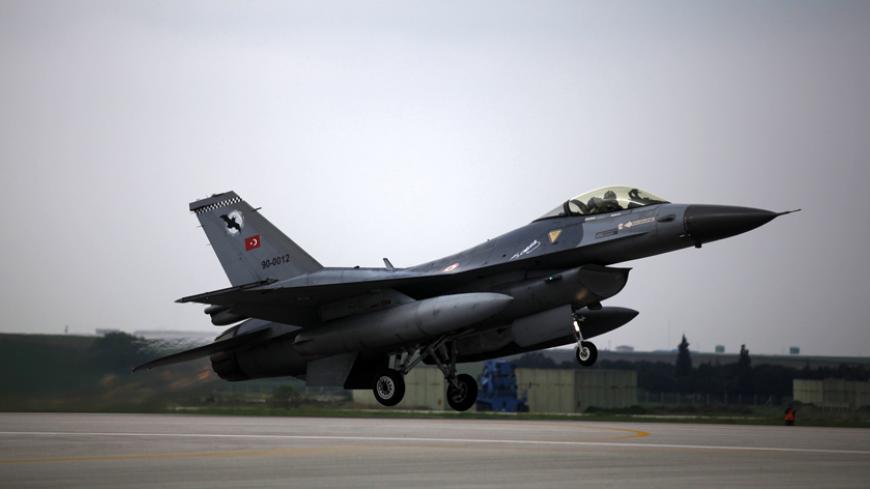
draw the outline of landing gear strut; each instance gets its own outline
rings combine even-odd
[[[375,378],[373,391],[378,401],[385,406],[393,406],[401,401],[405,388],[403,378],[409,371],[426,358],[431,359],[442,372],[447,383],[447,402],[449,406],[458,411],[466,411],[476,404],[478,389],[476,380],[470,375],[456,373],[456,360],[458,356],[458,350],[455,344],[446,336],[424,346],[418,346],[404,351],[394,357],[395,370],[391,369],[382,369]],[[390,395],[393,388],[398,393]]]
[[[582,366],[591,366],[596,362],[598,354],[597,348],[592,342],[584,341],[581,330],[580,324],[585,320],[585,316],[577,314],[573,314],[572,321],[574,330],[574,334],[577,344],[575,348],[575,357],[578,363]]]
[[[475,405],[478,393],[478,388],[476,380],[468,374],[456,374],[456,360],[458,356],[458,351],[454,342],[447,343],[447,338],[442,338],[425,348],[425,353],[433,360],[444,375],[445,379],[448,383],[447,394],[447,404],[456,411],[466,411]]]

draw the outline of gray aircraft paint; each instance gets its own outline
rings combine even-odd
[[[136,368],[148,368],[189,359],[193,355],[211,355],[214,371],[227,380],[289,375],[301,376],[318,385],[335,384],[351,388],[368,387],[373,373],[385,367],[393,356],[407,353],[449,340],[456,361],[476,360],[578,342],[572,327],[572,317],[585,341],[621,326],[637,316],[636,310],[601,307],[601,301],[616,295],[626,285],[629,270],[610,266],[616,263],[688,247],[746,232],[782,215],[763,210],[729,206],[685,205],[649,200],[627,201],[624,209],[613,212],[599,212],[617,203],[592,197],[587,205],[600,213],[570,214],[567,201],[561,214],[540,219],[464,251],[420,265],[399,269],[385,261],[385,268],[324,268],[231,191],[192,203],[190,207],[200,219],[220,261],[235,286],[178,300],[208,304],[206,311],[218,325],[228,319],[251,317],[219,337],[215,345],[159,359]],[[422,355],[425,362],[436,361],[430,354]],[[252,244],[249,233],[256,233],[257,241]],[[284,257],[275,263],[272,254]]]
[[[438,296],[328,322],[322,326],[301,331],[294,338],[294,348],[305,356],[323,356],[349,352],[373,351],[421,342],[471,326],[493,316],[506,307],[514,299],[509,295],[494,293],[467,293]]]

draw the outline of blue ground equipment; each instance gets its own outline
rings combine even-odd
[[[528,412],[526,398],[519,399],[515,372],[515,368],[511,362],[490,360],[485,362],[483,372],[479,380],[480,388],[476,405],[478,411],[521,412]]]

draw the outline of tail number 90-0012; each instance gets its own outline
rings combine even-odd
[[[267,269],[271,267],[290,262],[290,257],[289,253],[284,255],[261,261],[261,265],[263,269]]]

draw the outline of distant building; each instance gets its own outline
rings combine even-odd
[[[724,354],[725,352],[725,346],[723,345],[716,345],[714,351],[717,354]]]
[[[218,332],[206,331],[194,331],[172,330],[138,330],[131,333],[135,336],[146,339],[165,340],[210,340],[217,336]]]
[[[529,413],[580,413],[591,407],[606,408],[622,408],[637,405],[637,372],[627,370],[583,369],[534,369],[516,368],[518,395],[527,399]]]
[[[109,334],[119,333],[123,333],[123,331],[119,329],[111,328],[96,328],[95,331],[96,336],[101,336],[99,337],[105,336]]]
[[[625,345],[620,345],[615,348],[615,351],[620,352],[631,352],[635,351],[633,346]]]
[[[793,397],[795,401],[823,407],[854,409],[870,406],[870,382],[852,381],[831,378],[822,380],[811,380],[797,379],[793,380]]]
[[[811,368],[826,367],[837,367],[841,365],[857,365],[870,366],[870,356],[858,357],[850,357],[799,355],[769,355],[752,352],[751,357],[753,366],[764,365],[777,365],[800,369],[807,367]],[[651,362],[675,363],[677,356],[675,351],[642,351],[624,352],[613,350],[600,350],[598,361]],[[736,363],[740,357],[738,353],[718,353],[691,351],[693,365],[701,365],[706,363],[722,365],[729,363]],[[553,348],[541,352],[558,364],[568,362],[572,363],[576,362],[573,348]]]
[[[792,355],[799,355],[800,353],[800,347],[795,346],[791,346],[789,349],[789,354]]]
[[[163,330],[138,330],[127,334],[149,340],[178,341],[189,341],[200,342],[206,340],[211,341],[217,334],[216,332],[204,331]],[[95,331],[96,336],[106,336],[107,334],[126,333],[125,331],[115,328],[97,328]]]

